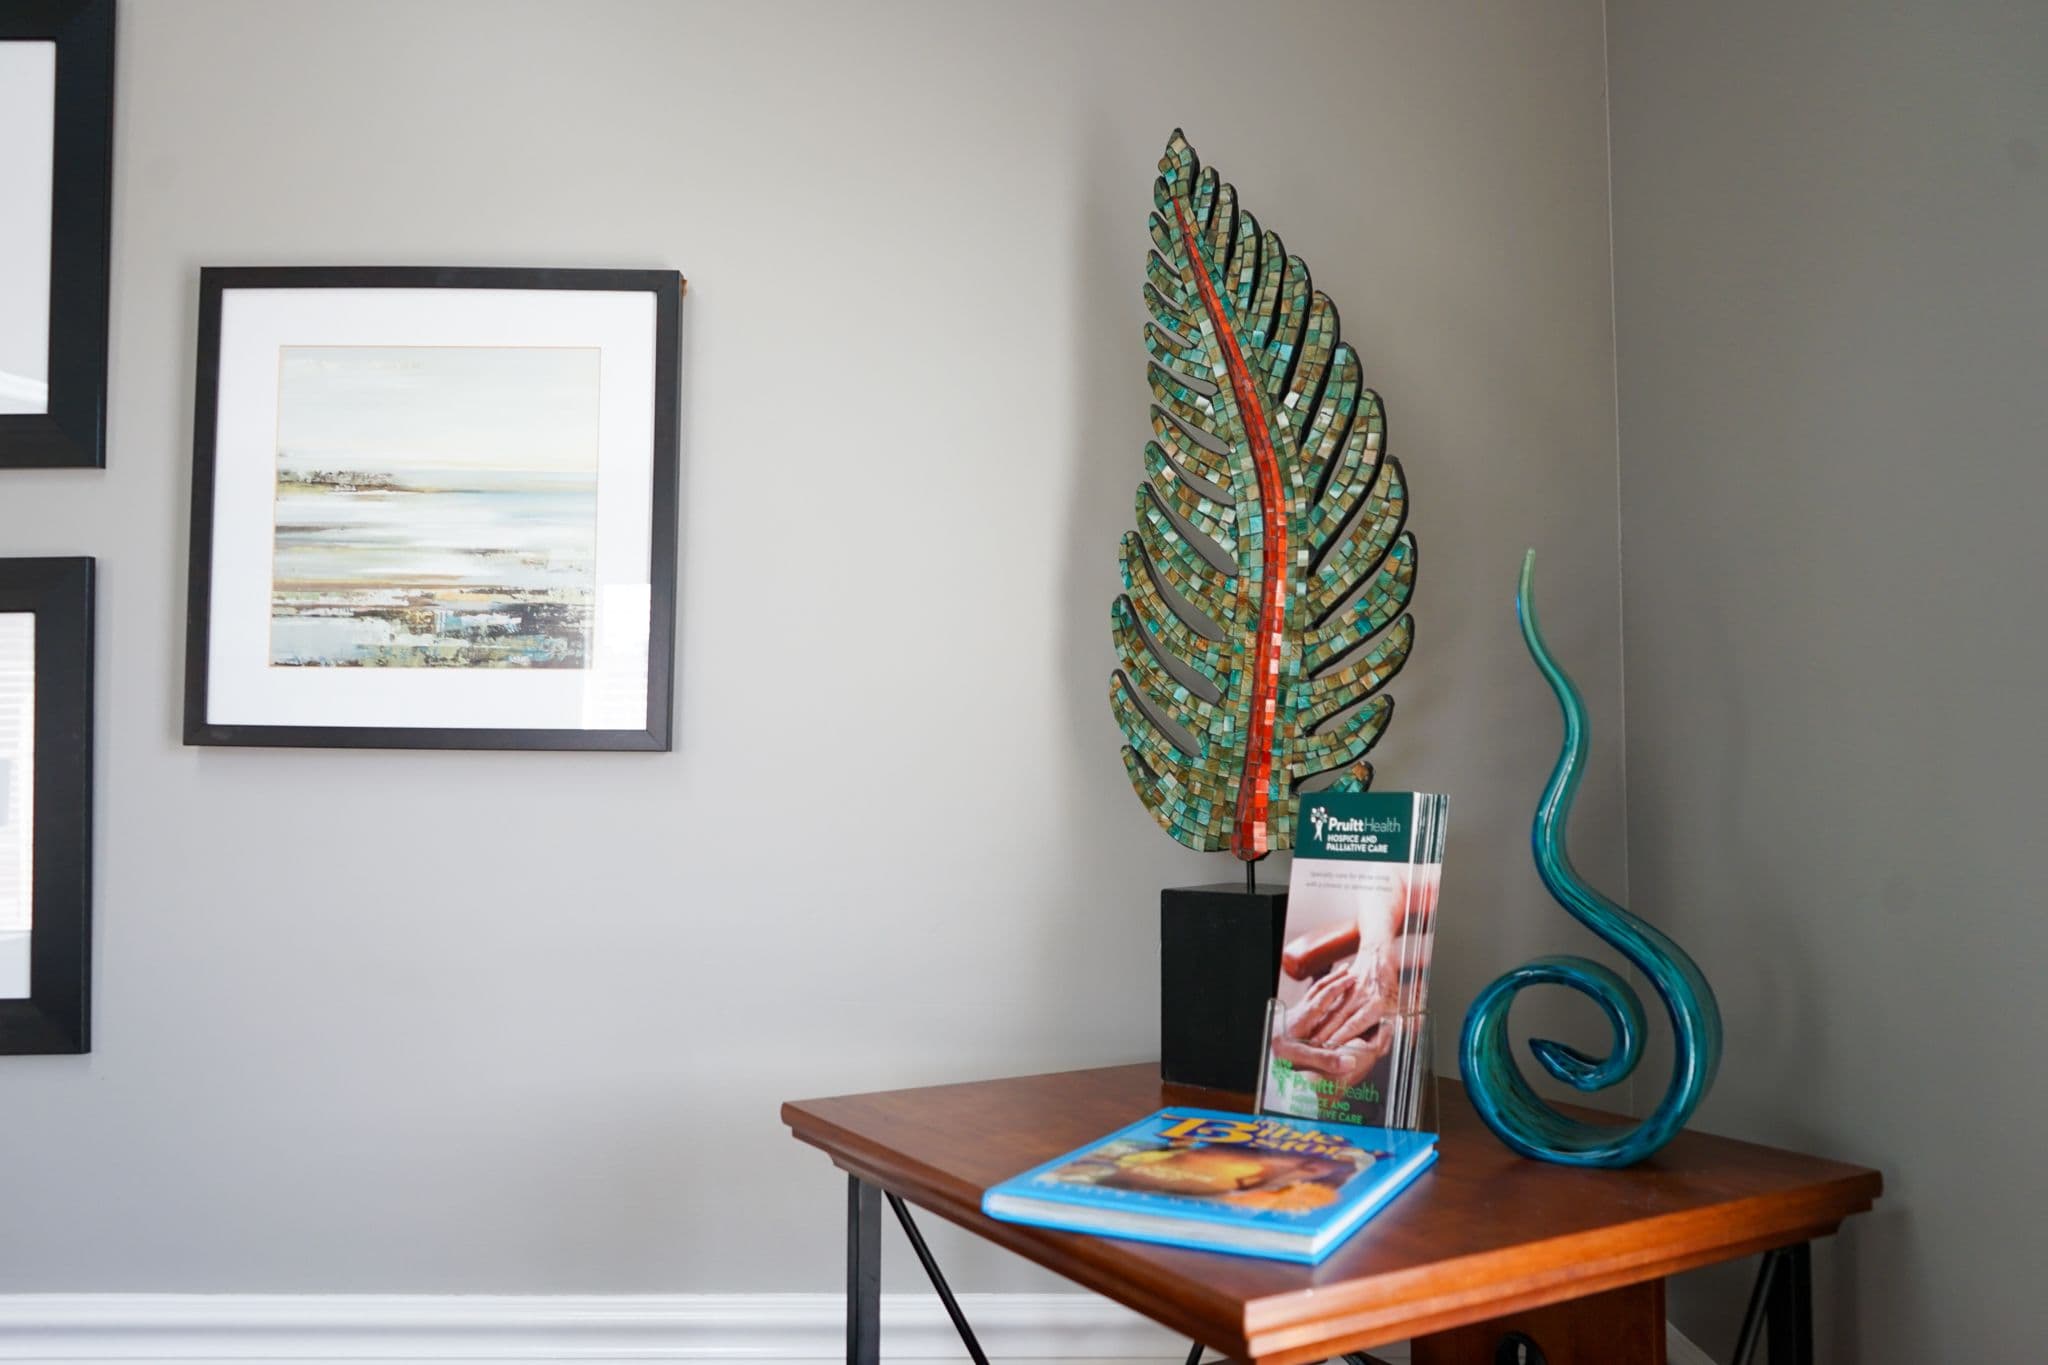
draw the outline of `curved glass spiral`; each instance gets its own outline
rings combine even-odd
[[[1555,1040],[1531,1039],[1530,1052],[1549,1075],[1583,1092],[1604,1089],[1628,1077],[1640,1060],[1646,1023],[1641,998],[1618,974],[1597,962],[1574,956],[1540,957],[1502,976],[1480,993],[1465,1018],[1459,1064],[1471,1101],[1486,1124],[1513,1150],[1533,1158],[1578,1166],[1623,1167],[1655,1153],[1683,1127],[1713,1082],[1722,1052],[1722,1024],[1713,991],[1694,962],[1675,942],[1583,882],[1572,865],[1564,835],[1588,748],[1588,723],[1584,705],[1571,680],[1550,656],[1540,630],[1531,592],[1534,550],[1524,557],[1516,606],[1525,645],[1559,700],[1564,719],[1564,745],[1533,820],[1532,841],[1535,865],[1548,891],[1568,912],[1622,955],[1648,979],[1667,1009],[1675,1034],[1674,1071],[1662,1100],[1648,1116],[1632,1126],[1593,1125],[1560,1113],[1537,1094],[1515,1064],[1507,1025],[1514,995],[1531,985],[1554,984],[1577,990],[1600,1007],[1613,1031],[1614,1045],[1606,1058],[1594,1058]]]

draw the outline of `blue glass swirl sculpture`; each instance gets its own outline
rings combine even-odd
[[[1595,1058],[1554,1040],[1533,1039],[1529,1051],[1551,1076],[1581,1091],[1604,1090],[1631,1075],[1640,1060],[1646,1023],[1641,999],[1616,971],[1575,955],[1540,957],[1502,976],[1480,993],[1465,1018],[1459,1062],[1470,1099],[1481,1118],[1508,1147],[1528,1157],[1570,1165],[1613,1168],[1631,1165],[1657,1151],[1683,1127],[1713,1082],[1722,1052],[1722,1024],[1713,991],[1696,965],[1676,943],[1585,883],[1574,870],[1565,842],[1566,827],[1588,748],[1588,721],[1581,697],[1544,644],[1531,594],[1534,550],[1524,558],[1517,595],[1518,618],[1527,648],[1559,700],[1564,716],[1564,746],[1539,804],[1531,831],[1535,864],[1548,891],[1570,914],[1620,953],[1649,980],[1666,1007],[1675,1032],[1674,1073],[1660,1103],[1645,1119],[1628,1126],[1593,1125],[1559,1112],[1539,1097],[1515,1064],[1507,1025],[1513,998],[1526,987],[1551,983],[1580,991],[1602,1009],[1613,1031],[1614,1045],[1606,1058]]]

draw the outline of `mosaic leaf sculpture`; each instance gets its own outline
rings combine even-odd
[[[1381,691],[1406,661],[1412,640],[1411,596],[1417,563],[1400,463],[1386,453],[1382,400],[1363,383],[1357,355],[1339,336],[1337,309],[1311,282],[1308,268],[1254,218],[1176,129],[1159,164],[1144,296],[1152,318],[1145,330],[1155,438],[1144,448],[1148,477],[1136,494],[1136,527],[1122,539],[1123,592],[1111,608],[1119,667],[1109,688],[1132,786],[1163,828],[1184,845],[1253,861],[1294,844],[1293,797],[1305,779],[1337,770],[1336,790],[1363,790],[1373,773],[1364,758],[1388,724],[1393,700]]]
[[[1574,684],[1547,652],[1531,595],[1534,551],[1525,556],[1518,587],[1517,610],[1525,643],[1564,711],[1564,743],[1533,820],[1532,843],[1537,870],[1549,893],[1575,918],[1624,956],[1650,982],[1667,1010],[1675,1033],[1674,1071],[1661,1101],[1652,1113],[1634,1126],[1592,1125],[1560,1113],[1538,1096],[1514,1063],[1507,1022],[1514,995],[1529,986],[1566,985],[1591,999],[1606,1014],[1615,1042],[1607,1058],[1598,1060],[1556,1041],[1536,1038],[1528,1044],[1536,1061],[1553,1077],[1582,1092],[1612,1087],[1633,1072],[1640,1058],[1645,1026],[1642,1000],[1618,974],[1597,962],[1574,956],[1540,957],[1504,975],[1483,990],[1467,1013],[1460,1046],[1461,1073],[1476,1111],[1503,1142],[1522,1155],[1569,1165],[1621,1168],[1655,1153],[1683,1127],[1714,1081],[1722,1051],[1722,1027],[1715,994],[1695,963],[1676,943],[1587,884],[1577,875],[1565,844],[1565,830],[1588,749],[1588,716]]]

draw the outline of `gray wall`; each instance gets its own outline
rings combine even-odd
[[[1531,952],[1582,939],[1536,887],[1521,831],[1555,744],[1554,709],[1516,640],[1508,600],[1522,545],[1543,549],[1546,621],[1589,692],[1601,745],[1582,809],[1581,865],[1610,888],[1622,878],[1616,486],[1601,13],[1598,5],[1288,5],[1247,17],[1239,3],[1060,6],[126,0],[120,48],[110,470],[0,480],[0,542],[10,554],[95,552],[103,566],[97,1052],[87,1059],[0,1059],[0,1290],[490,1291],[827,1289],[838,1274],[839,1183],[775,1118],[783,1097],[1147,1058],[1155,1050],[1157,888],[1231,875],[1159,835],[1124,782],[1106,699],[1115,557],[1147,429],[1138,296],[1154,161],[1178,122],[1338,298],[1409,469],[1424,556],[1418,647],[1380,763],[1385,782],[1457,794],[1441,990],[1452,1001]],[[670,756],[201,751],[177,743],[197,268],[206,263],[664,265],[688,274],[679,748]],[[976,1289],[1037,1283],[994,1253],[946,1247]]]
[[[2042,966],[2048,959],[2038,827],[2048,737],[2038,703],[2048,668],[2041,600],[2048,340],[2048,182],[2048,10],[2037,3],[1707,5],[1617,0],[1611,10],[1631,871],[1636,903],[1694,949],[1719,987],[1728,1029],[1728,1064],[1701,1120],[1709,1128],[1838,1154],[1884,1168],[1888,1197],[1822,1253],[1821,1320],[1835,1361],[2018,1360],[2037,1357],[2048,1230],[2042,1219]],[[1697,1341],[1725,1352],[1740,1304],[1729,1275],[1683,1285],[1674,1309]]]

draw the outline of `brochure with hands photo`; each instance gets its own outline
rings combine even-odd
[[[1447,797],[1423,792],[1314,793],[1302,797],[1281,961],[1260,1096],[1264,1112],[1390,1128],[1415,1128],[1423,1117],[1423,1090],[1432,1071],[1427,1052],[1428,984],[1440,884]]]

